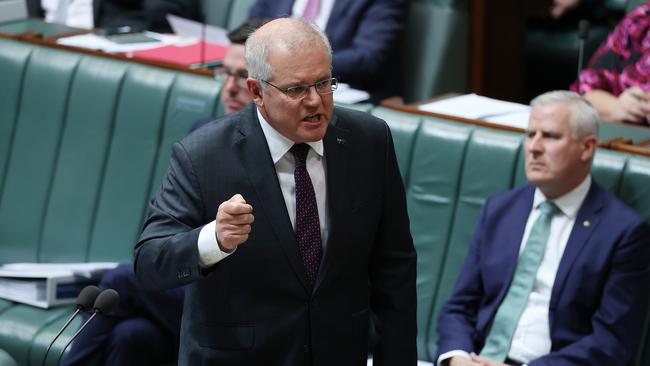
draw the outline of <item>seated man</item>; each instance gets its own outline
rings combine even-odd
[[[330,41],[333,52],[333,76],[355,88],[367,91],[371,94],[371,101],[377,103],[387,97],[402,94],[398,43],[408,10],[409,0],[357,0],[353,1],[345,0],[298,1],[290,0],[257,0],[250,10],[249,18],[274,18],[286,16],[302,17],[313,22],[324,30]]]
[[[545,93],[533,100],[525,147],[525,169],[529,184],[489,198],[483,208],[453,294],[442,309],[438,325],[438,365],[545,365],[554,366],[587,365],[594,366],[631,365],[642,331],[644,317],[648,307],[647,284],[650,279],[650,227],[640,216],[595,182],[589,175],[597,143],[598,115],[594,108],[578,95],[567,90]]]
[[[100,289],[111,288],[117,290],[120,295],[120,305],[108,316],[98,317],[91,322],[72,345],[70,353],[64,361],[64,365],[153,365],[175,360],[184,293],[184,288],[177,288],[160,292],[146,292],[135,279],[132,264],[122,264],[115,269],[106,273],[99,285]],[[244,56],[244,44],[249,34],[263,24],[263,19],[247,22],[228,34],[231,43],[226,52],[223,64],[219,71],[224,79],[220,96],[220,100],[227,114],[239,111],[252,101],[246,86],[247,71]],[[192,130],[214,119],[209,118],[196,123]]]

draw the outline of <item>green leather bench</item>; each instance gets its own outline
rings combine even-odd
[[[9,39],[0,39],[0,147],[0,263],[19,262],[131,261],[133,246],[139,234],[148,199],[166,170],[172,143],[185,135],[195,120],[216,113],[220,84],[208,77],[41,46]],[[61,307],[45,310],[0,299],[0,347],[20,365],[39,364],[49,341],[71,313],[71,307]],[[65,341],[78,326],[78,321],[53,349],[48,360],[53,364]]]

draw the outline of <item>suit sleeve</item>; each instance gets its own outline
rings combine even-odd
[[[530,366],[567,366],[590,365],[629,365],[635,356],[642,330],[638,323],[645,319],[648,308],[647,284],[650,279],[650,227],[645,223],[641,223],[622,233],[620,242],[614,252],[608,278],[604,285],[602,298],[600,300],[600,305],[592,318],[591,333],[577,341],[529,363]]]
[[[137,278],[144,287],[149,290],[167,289],[187,284],[202,276],[199,265],[198,240],[201,227],[205,224],[203,217],[204,210],[197,178],[188,153],[181,143],[176,143],[173,147],[169,170],[160,189],[149,205],[149,213],[140,238],[135,248],[135,260],[134,267]]]
[[[346,83],[366,84],[381,76],[385,72],[384,68],[390,65],[388,61],[397,51],[397,45],[405,20],[408,9],[409,0],[377,0],[372,2],[361,16],[349,47],[336,49],[333,54],[333,69],[336,76]]]
[[[437,326],[438,338],[438,354],[436,360],[440,355],[453,350],[462,350],[468,352],[477,352],[473,336],[475,332],[477,317],[484,292],[480,270],[480,257],[481,245],[490,199],[484,205],[482,209],[470,243],[467,255],[452,294],[441,310]]]
[[[376,325],[380,340],[375,349],[374,358],[374,366],[391,365],[415,365],[417,361],[416,340],[416,255],[410,232],[403,185],[397,164],[391,135],[386,125],[387,146],[385,160],[384,203],[380,227],[370,260],[369,267],[371,287],[371,308],[376,318]]]

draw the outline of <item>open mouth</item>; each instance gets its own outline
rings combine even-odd
[[[303,118],[303,121],[308,122],[313,122],[311,123],[319,122],[320,120],[320,114],[317,114],[313,115],[307,116]]]

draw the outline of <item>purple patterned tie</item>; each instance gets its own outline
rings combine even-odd
[[[320,0],[308,0],[303,13],[303,18],[311,22],[313,22],[316,18],[319,12],[320,8]]]
[[[311,284],[314,284],[322,256],[322,251],[320,225],[317,203],[313,186],[310,177],[306,168],[306,160],[310,146],[304,143],[296,144],[290,149],[294,155],[295,165],[294,177],[295,181],[296,215],[296,227],[295,232],[299,248],[307,273],[308,278]]]

